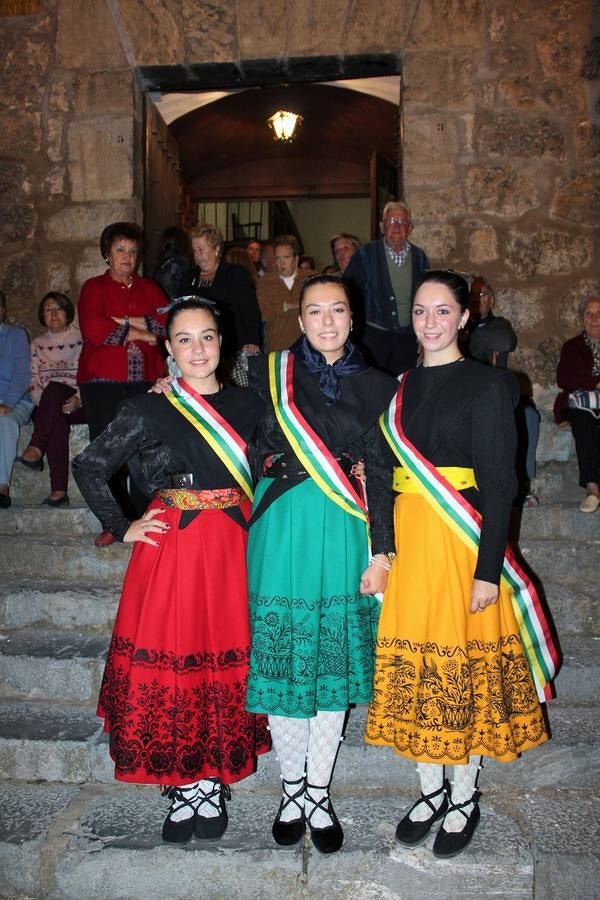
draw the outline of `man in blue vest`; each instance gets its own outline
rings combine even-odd
[[[422,274],[430,265],[424,250],[407,240],[412,227],[410,210],[403,201],[391,201],[384,207],[380,228],[382,237],[360,247],[353,256],[344,274],[346,278],[353,280],[360,290],[363,297],[365,328],[360,345],[373,366],[395,375],[414,366],[417,358],[417,345],[411,322],[411,305],[416,286]]]

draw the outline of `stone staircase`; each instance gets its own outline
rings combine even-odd
[[[167,806],[155,787],[118,784],[113,780],[106,738],[94,711],[122,576],[131,550],[121,544],[97,551],[91,543],[99,523],[83,505],[75,487],[70,487],[71,509],[37,508],[48,491],[45,474],[19,471],[13,487],[13,507],[0,515],[0,898],[257,898],[306,897],[334,900],[350,898],[452,898],[490,895],[499,898],[595,898],[599,897],[600,739],[598,729],[600,670],[600,602],[597,587],[600,552],[600,517],[578,514],[575,498],[546,499],[542,507],[523,510],[520,531],[521,552],[542,580],[561,640],[565,664],[557,680],[558,699],[548,706],[553,740],[510,765],[488,762],[482,774],[482,822],[468,851],[451,862],[435,861],[429,850],[434,836],[412,852],[394,844],[394,826],[417,792],[415,766],[388,750],[363,744],[364,708],[352,710],[334,781],[335,804],[347,837],[342,851],[329,858],[318,855],[309,842],[290,849],[275,847],[269,830],[279,799],[276,761],[271,753],[260,759],[257,773],[233,788],[229,828],[221,842],[176,849],[161,845],[160,828]]]

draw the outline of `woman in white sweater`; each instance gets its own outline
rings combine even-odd
[[[75,314],[73,305],[67,296],[58,292],[49,292],[41,300],[38,311],[39,322],[47,328],[47,332],[31,341],[31,374],[30,395],[35,407],[33,413],[34,431],[29,445],[17,461],[29,468],[39,471],[43,470],[43,458],[46,454],[50,472],[51,493],[41,504],[53,507],[66,506],[70,502],[67,493],[69,458],[69,434],[71,425],[85,422],[76,380],[79,357],[82,346],[82,336],[78,328],[72,324]]]

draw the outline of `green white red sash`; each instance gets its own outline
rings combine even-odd
[[[474,508],[409,441],[403,431],[401,421],[402,402],[405,380],[401,375],[399,389],[387,409],[380,418],[380,426],[387,441],[402,465],[413,476],[422,494],[459,538],[477,555],[481,530],[481,516]],[[501,578],[509,591],[522,642],[539,698],[543,701],[552,697],[551,682],[557,671],[559,654],[537,592],[530,579],[519,565],[511,549],[507,546],[503,564]]]
[[[251,501],[253,499],[252,478],[246,450],[247,444],[235,430],[203,397],[192,389],[182,380],[174,379],[171,386],[171,392],[165,395],[167,400],[186,418],[206,441]]]
[[[293,392],[293,377],[294,356],[289,350],[269,354],[268,361],[270,391],[276,416],[283,432],[294,452],[306,471],[324,493],[334,502],[348,513],[363,520],[368,527],[368,515],[365,503],[356,491],[334,457],[302,415],[295,404]]]

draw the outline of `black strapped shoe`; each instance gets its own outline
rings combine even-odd
[[[207,794],[200,790],[194,832],[196,839],[204,841],[215,841],[221,838],[228,826],[228,815],[224,798],[231,799],[230,787],[222,784],[218,779],[212,779],[214,783],[212,788]],[[202,808],[205,802],[219,812],[216,816],[208,817],[202,815]]]
[[[272,827],[273,838],[278,845],[289,846],[296,844],[305,835],[305,821],[304,804],[298,801],[305,796],[305,780],[304,777],[294,781],[282,780],[282,787],[284,794]],[[281,813],[292,803],[300,810],[300,817],[290,821],[281,821]],[[299,785],[298,789],[291,794],[286,787]]]
[[[313,844],[319,852],[324,854],[336,852],[341,848],[344,837],[343,829],[334,811],[328,793],[319,800],[314,800],[310,793],[310,789],[328,790],[327,786],[306,785],[306,796],[314,805],[307,818]],[[314,827],[310,820],[318,808],[332,819],[332,825],[321,828]]]
[[[435,839],[432,852],[435,857],[442,859],[451,858],[461,853],[470,843],[480,818],[480,812],[478,802],[481,793],[476,790],[470,799],[462,803],[456,804],[451,803],[448,807],[446,815],[456,810],[460,811],[466,820],[465,828],[459,832],[446,832],[442,823]],[[464,808],[473,802],[474,807],[470,814],[465,813]]]
[[[416,847],[424,841],[434,823],[445,815],[448,805],[448,799],[450,792],[450,786],[447,780],[444,780],[442,787],[433,793],[426,795],[422,794],[409,811],[399,823],[396,829],[396,839],[398,843],[408,847]],[[432,815],[424,821],[414,821],[410,819],[410,814],[420,803],[425,803],[432,809]],[[442,793],[444,794],[442,802],[437,810],[431,800]]]
[[[196,811],[197,785],[193,791],[187,790],[183,791],[180,787],[171,787],[166,790],[166,796],[173,801],[162,828],[162,839],[165,843],[182,845],[187,844],[191,839],[194,833]],[[183,806],[188,806],[192,811],[192,815],[182,821],[173,821],[171,817],[174,812],[178,810]]]

